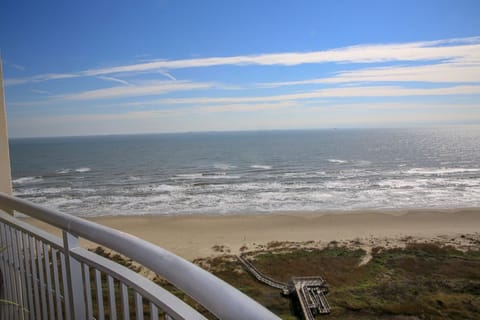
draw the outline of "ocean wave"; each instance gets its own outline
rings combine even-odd
[[[361,166],[369,166],[371,163],[371,161],[363,160],[357,160],[353,162],[355,163],[354,164]]]
[[[238,175],[231,175],[223,174],[225,175],[211,174],[206,174],[202,176],[202,178],[207,179],[238,179],[241,177]]]
[[[458,188],[462,180],[472,182],[471,179],[433,178],[426,177],[422,179],[386,179],[373,184],[363,180],[339,181],[328,181],[319,184],[300,183],[288,184],[277,182],[257,182],[233,184],[209,184],[204,188],[196,188],[191,185],[157,184],[140,186],[137,188],[121,189],[126,192],[111,190],[101,196],[97,193],[79,193],[77,189],[50,188],[46,190],[36,189],[40,193],[20,194],[21,197],[67,212],[80,215],[125,214],[169,214],[196,213],[223,214],[286,211],[298,211],[343,209],[430,207],[435,206],[444,207],[472,206],[480,203],[480,179],[475,179],[475,186],[462,188]]]
[[[211,192],[217,193],[220,195],[229,194],[233,194],[238,192],[243,193],[257,192],[261,191],[282,190],[285,188],[285,185],[278,182],[250,182],[246,183],[222,184],[214,184],[208,185],[208,191]]]
[[[326,172],[324,171],[318,171],[314,172],[289,172],[283,173],[283,176],[287,178],[301,178],[305,179],[312,178],[322,177],[326,175]]]
[[[203,174],[201,173],[193,173],[191,174],[178,174],[171,178],[175,180],[178,179],[197,179],[202,178]]]
[[[342,179],[363,178],[370,176],[375,173],[373,173],[364,169],[346,169],[344,170],[338,171],[335,176],[338,179]]]
[[[75,172],[82,173],[91,171],[91,168],[86,167],[83,167],[75,169]]]
[[[60,209],[63,207],[75,206],[84,204],[82,203],[84,202],[80,199],[70,198],[65,198],[62,197],[58,198],[49,198],[45,200],[44,205],[51,208],[56,209]]]
[[[413,168],[406,171],[405,172],[406,174],[410,174],[415,175],[413,174],[428,175],[437,175],[450,174],[461,173],[476,172],[480,172],[480,168]]]
[[[59,169],[61,170],[57,170],[56,173],[61,174],[66,174],[71,172],[73,170],[69,169]]]
[[[84,195],[98,192],[98,190],[93,188],[83,188],[61,187],[45,187],[43,188],[23,188],[14,190],[15,195],[24,196],[42,196],[46,195],[50,196],[60,194],[74,194],[80,196]]]
[[[171,178],[174,180],[186,180],[207,179],[238,179],[241,177],[238,175],[229,175],[225,172],[213,172],[209,173],[205,173],[183,174],[178,174],[175,176]]]
[[[429,183],[427,179],[404,180],[390,179],[385,179],[387,180],[383,180],[376,183],[379,187],[385,188],[396,189],[410,189],[425,186]]]
[[[328,162],[338,164],[345,164],[349,162],[350,161],[338,159],[327,159]]]
[[[22,184],[33,183],[42,182],[43,180],[43,178],[38,176],[31,176],[29,177],[23,177],[15,179],[12,182],[15,184]]]
[[[145,192],[172,192],[184,190],[184,187],[175,185],[160,184],[158,185],[157,185],[144,186],[133,189],[136,191]]]
[[[228,164],[217,163],[213,165],[214,168],[222,170],[228,170],[237,168],[237,166]]]
[[[272,166],[268,165],[251,165],[250,168],[256,169],[260,169],[267,170],[272,169]]]

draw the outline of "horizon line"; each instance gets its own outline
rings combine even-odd
[[[22,136],[9,136],[9,141],[13,140],[30,139],[69,138],[82,138],[105,137],[137,136],[166,135],[177,135],[198,134],[221,133],[243,133],[266,132],[298,131],[350,130],[388,130],[411,129],[436,129],[458,127],[480,127],[480,123],[474,123],[468,124],[462,123],[464,124],[434,124],[430,125],[396,126],[389,127],[385,126],[366,127],[329,127],[307,128],[294,128],[258,129],[234,130],[209,130],[168,132],[161,132],[117,133],[109,133],[69,135]]]

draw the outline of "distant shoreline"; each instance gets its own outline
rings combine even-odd
[[[364,211],[345,212],[341,214],[296,212],[292,213],[227,215],[229,216],[204,215],[157,216],[153,215],[135,216],[115,216],[88,218],[90,220],[142,238],[173,252],[189,260],[214,254],[213,246],[224,246],[232,253],[238,253],[243,246],[250,247],[256,245],[264,245],[272,241],[287,242],[301,242],[312,241],[326,243],[333,241],[350,241],[360,239],[376,242],[387,240],[392,243],[406,237],[412,237],[419,240],[447,239],[451,237],[459,237],[464,234],[475,234],[480,232],[480,208],[469,208],[467,209],[435,209]],[[32,223],[55,233],[55,229],[32,219],[27,219]],[[95,245],[84,243],[90,247]]]

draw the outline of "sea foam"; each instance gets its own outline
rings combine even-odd
[[[12,182],[16,184],[20,184],[35,183],[43,181],[43,178],[41,177],[35,176],[33,177],[23,177],[16,179],[15,178]]]

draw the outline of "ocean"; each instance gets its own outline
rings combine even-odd
[[[266,213],[300,211],[342,211],[364,209],[456,208],[480,207],[480,127],[450,127],[427,129],[341,129],[289,131],[227,132],[48,138],[11,139],[10,144],[14,194],[19,197],[47,207],[80,216],[159,214],[163,215],[192,214],[212,214],[223,215],[249,213]]]

